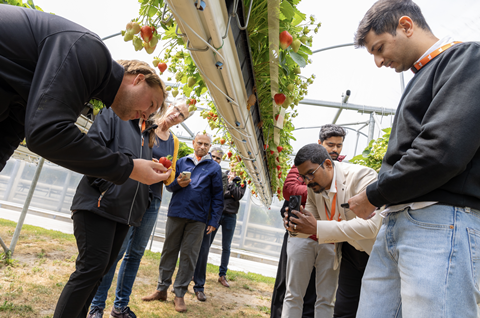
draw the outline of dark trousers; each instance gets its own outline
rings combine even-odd
[[[283,305],[286,289],[286,278],[287,256],[287,252],[288,232],[286,232],[284,237],[277,272],[273,295],[272,294],[271,313],[271,318],[281,318]],[[316,298],[316,287],[315,268],[313,268],[308,286],[304,298],[302,318],[314,318],[314,313]]]
[[[129,229],[128,225],[119,223],[103,217],[88,211],[76,211],[73,215],[74,235],[76,239],[79,253],[76,262],[76,270],[70,277],[61,294],[54,313],[54,318],[86,318],[89,306],[95,294],[103,276],[106,274],[115,261]]]
[[[231,250],[231,245],[235,231],[236,225],[236,214],[223,213],[219,222],[222,229],[222,245],[221,264],[219,268],[219,276],[226,276]],[[206,271],[209,251],[218,230],[218,228],[209,235],[205,232],[199,254],[195,269],[194,278],[194,291],[204,291],[204,287],[206,279]]]
[[[362,278],[369,258],[368,254],[357,250],[345,241],[342,245],[342,258],[340,268],[339,279],[334,310],[334,318],[355,318],[359,302]]]
[[[202,222],[176,217],[167,217],[167,221],[165,229],[165,239],[162,251],[159,269],[159,274],[157,290],[162,291],[167,291],[172,282],[172,278],[176,265],[179,253],[180,252],[179,268],[174,283],[174,292],[177,297],[184,297],[195,271],[195,267],[202,242],[206,224]]]

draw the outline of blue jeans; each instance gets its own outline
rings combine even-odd
[[[236,214],[231,214],[223,213],[219,222],[219,223],[222,228],[222,247],[221,264],[219,270],[219,276],[226,276],[230,255],[231,245],[235,231],[236,225]],[[194,283],[195,281],[194,291],[204,291],[204,286],[206,279],[206,270],[210,246],[213,242],[218,229],[217,229],[207,236],[205,231],[205,233],[197,261],[194,276]]]
[[[136,277],[140,262],[143,255],[153,229],[161,203],[161,199],[153,198],[150,206],[146,211],[142,219],[140,227],[130,227],[117,258],[114,264],[103,278],[101,283],[93,300],[91,306],[96,306],[101,308],[105,308],[105,303],[115,272],[118,261],[125,255],[119,270],[117,278],[117,282],[116,295],[114,303],[115,308],[123,308],[128,306],[129,300],[134,282]]]
[[[415,210],[408,209],[388,215],[384,220],[371,253],[363,278],[357,318],[377,317],[388,318],[392,317],[451,318],[457,317],[468,318],[476,318],[478,313],[477,304],[480,300],[479,284],[480,280],[480,211],[468,208],[462,208],[437,204],[426,208]]]

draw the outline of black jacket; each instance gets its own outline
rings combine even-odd
[[[84,176],[78,186],[72,204],[71,210],[87,210],[121,223],[136,226],[140,225],[143,215],[149,204],[149,186],[129,178],[123,185],[118,185],[100,178]],[[133,159],[140,158],[152,160],[152,150],[148,145],[148,135],[150,129],[154,129],[156,125],[141,133],[138,120],[123,121],[110,109],[105,109],[100,112],[88,133],[89,137],[100,145],[107,147],[114,152],[122,153]]]
[[[436,57],[417,72],[403,94],[395,116],[388,147],[377,181],[367,187],[367,195],[370,202],[376,206],[425,201],[437,201],[442,204],[480,209],[480,106],[480,43],[468,42],[455,45]]]
[[[246,186],[241,187],[241,177],[236,177],[228,184],[227,189],[224,193],[224,208],[223,213],[232,214],[237,214],[240,206],[240,202],[245,193]]]
[[[0,170],[21,141],[26,136],[28,147],[37,154],[59,165],[80,173],[99,177],[120,184],[127,180],[133,169],[133,162],[131,158],[121,153],[115,153],[105,147],[100,147],[90,138],[80,132],[75,123],[86,102],[93,98],[99,99],[109,107],[113,102],[124,75],[124,68],[113,60],[107,48],[97,35],[82,27],[59,16],[9,5],[0,5],[1,30],[0,35]]]

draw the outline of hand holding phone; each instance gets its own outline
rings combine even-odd
[[[185,181],[188,180],[190,180],[191,174],[191,172],[189,171],[185,171],[181,173],[181,179]]]

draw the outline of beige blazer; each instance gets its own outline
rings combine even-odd
[[[347,202],[350,198],[366,189],[367,186],[377,180],[377,174],[373,169],[358,165],[346,163],[334,162],[336,171],[337,196],[336,205],[336,213],[333,221],[327,219],[325,212],[325,200],[322,194],[315,194],[311,188],[308,189],[308,195],[305,209],[314,215],[317,220],[317,237],[319,243],[335,243],[336,257],[334,268],[337,268],[341,259],[341,246],[342,242],[347,242],[358,250],[370,254],[382,221],[381,214],[377,212],[373,218],[366,220],[357,217],[351,210],[341,207],[340,205]],[[298,237],[306,237],[306,235],[299,234]],[[336,221],[339,214],[341,221]],[[329,209],[331,203],[327,202]]]

